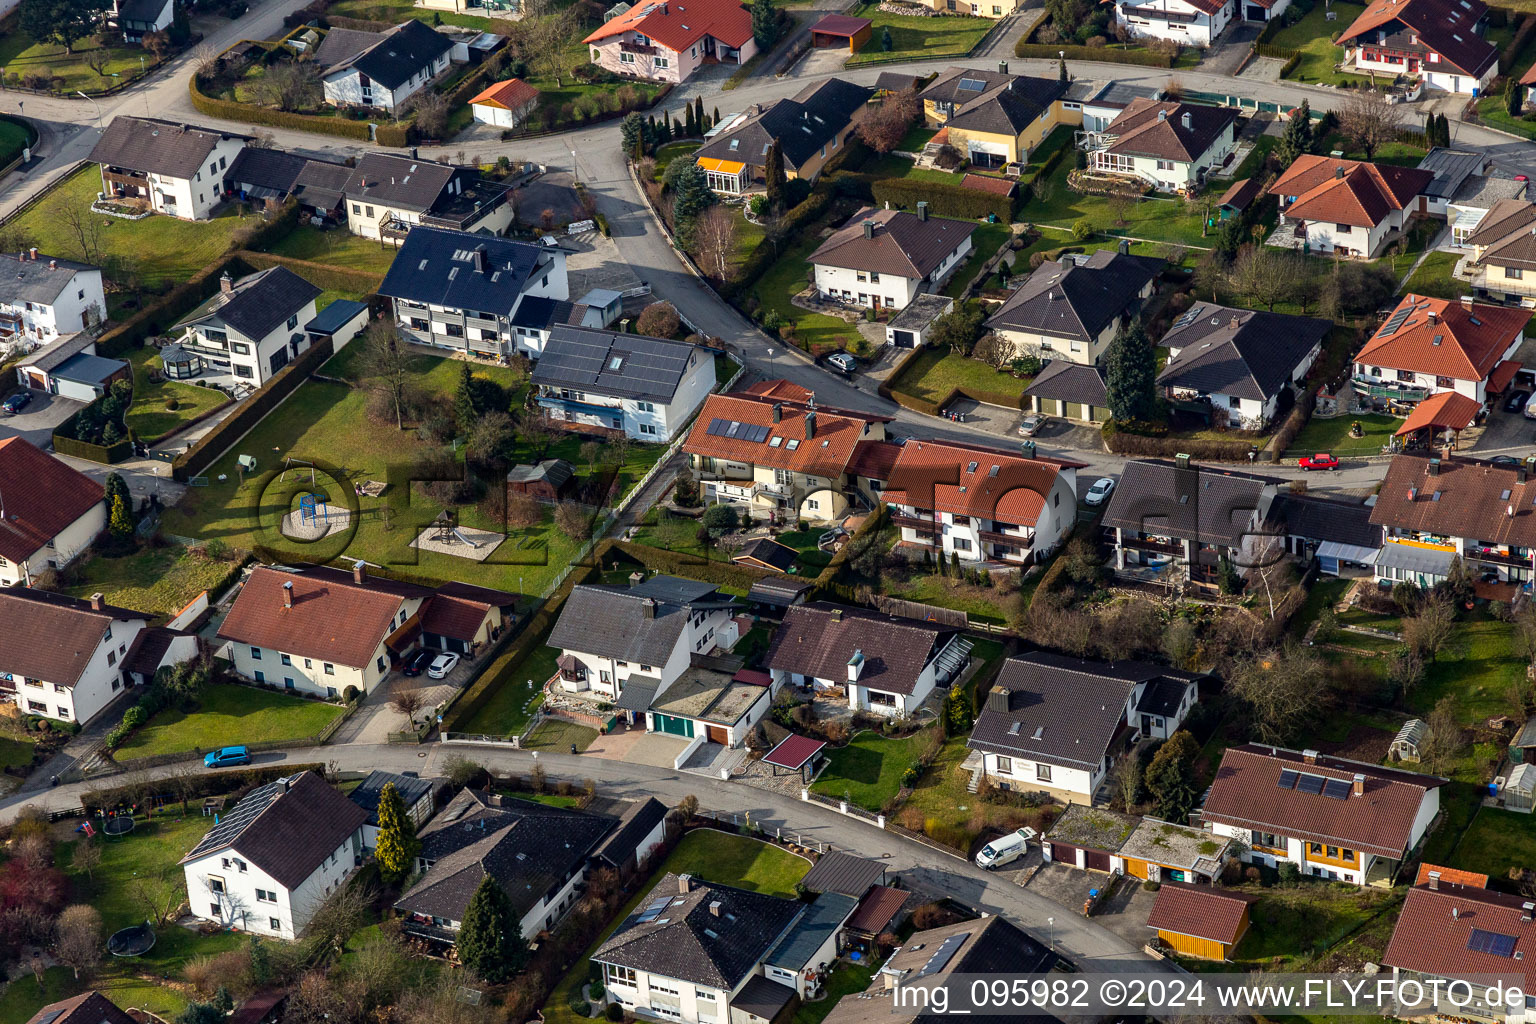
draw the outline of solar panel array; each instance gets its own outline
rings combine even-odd
[[[1203,306],[1197,305],[1181,316],[1174,324],[1173,330],[1178,330],[1188,326],[1197,320],[1203,311]]]
[[[1405,321],[1418,307],[1405,305],[1396,310],[1387,321],[1379,332],[1381,336],[1391,335],[1402,326]]]
[[[942,972],[949,962],[969,938],[971,933],[967,932],[948,936],[944,940],[918,973],[916,977],[922,977]]]
[[[1507,958],[1512,957],[1517,942],[1516,937],[1475,928],[1471,930],[1467,946],[1469,951],[1484,953]]]
[[[555,327],[534,373],[534,383],[573,386],[625,397],[648,397],[669,401],[686,371],[690,356],[697,350],[686,344],[607,331],[562,325]],[[623,357],[618,370],[609,369],[615,356]]]
[[[984,91],[986,87],[984,82],[980,80],[968,78],[962,78],[958,84],[958,89],[969,91]]]
[[[760,443],[767,439],[771,429],[766,425],[753,424],[722,418],[713,418],[707,428],[706,433],[712,436],[720,436],[755,443]]]
[[[670,898],[665,896],[653,900],[641,911],[636,920],[636,924],[642,924],[654,920],[667,907]]]
[[[188,856],[195,857],[204,851],[222,848],[232,842],[264,811],[286,791],[289,779],[284,778],[258,788],[246,796],[230,811],[220,816],[217,824],[194,848]]]
[[[1332,799],[1345,800],[1349,797],[1351,789],[1350,783],[1336,779],[1330,779],[1325,782],[1323,795]]]
[[[1315,795],[1323,795],[1335,799],[1347,799],[1351,790],[1351,783],[1344,780],[1332,779],[1321,776],[1301,773],[1290,769],[1283,769],[1277,780],[1277,789],[1294,790]]]

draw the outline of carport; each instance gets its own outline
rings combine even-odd
[[[1400,437],[1428,430],[1432,439],[1448,431],[1452,436],[1452,448],[1456,448],[1456,441],[1461,431],[1473,425],[1482,407],[1475,399],[1453,392],[1447,391],[1432,396],[1419,403],[1394,435]]]
[[[872,33],[872,23],[870,19],[838,14],[831,14],[818,21],[811,30],[813,48],[826,48],[847,45],[849,54],[856,54],[870,40]]]

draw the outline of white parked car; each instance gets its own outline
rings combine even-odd
[[[995,868],[1011,862],[1024,855],[1027,849],[1028,842],[1037,836],[1037,832],[1033,828],[1023,827],[1014,832],[994,839],[980,850],[974,859],[976,865],[984,869]]]
[[[1112,478],[1102,477],[1095,481],[1085,494],[1083,501],[1090,506],[1098,506],[1106,500],[1115,488],[1115,482]]]
[[[427,675],[434,679],[443,679],[450,674],[460,661],[460,655],[456,653],[443,653],[434,658],[427,670]]]

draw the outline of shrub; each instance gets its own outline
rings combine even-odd
[[[611,1022],[621,1022],[624,1018],[624,1011],[622,1005],[616,1002],[611,1002],[607,1004],[604,1012],[607,1020]]]
[[[174,396],[169,398],[165,401],[165,409],[168,411],[176,411],[179,407],[180,404],[178,399]]]
[[[876,205],[882,206],[887,203],[894,207],[915,208],[917,201],[926,201],[931,213],[940,216],[977,220],[992,216],[1005,223],[1012,220],[1014,209],[1014,199],[954,185],[899,179],[888,179],[871,184],[871,193]]]

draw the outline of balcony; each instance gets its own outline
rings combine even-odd
[[[1124,547],[1179,556],[1183,556],[1185,552],[1184,545],[1177,541],[1166,541],[1131,535],[1125,535],[1121,542]]]
[[[456,943],[458,935],[457,931],[432,924],[431,922],[418,920],[417,915],[408,915],[403,922],[403,929],[407,934],[422,938],[432,942],[448,945]]]
[[[403,240],[409,232],[412,225],[396,220],[381,222],[379,228],[381,237],[393,240]]]
[[[110,183],[120,184],[133,188],[147,188],[149,183],[147,173],[117,170],[103,167],[102,172],[103,180]]]
[[[1033,544],[1034,535],[1032,530],[1027,531],[1021,527],[1010,524],[993,524],[1003,529],[985,530],[978,530],[977,534],[980,539],[986,542],[1010,545],[1015,545],[1027,548]],[[1011,533],[1007,530],[1020,531]]]
[[[660,53],[660,49],[656,46],[626,41],[620,43],[620,51],[640,55],[655,56]]]
[[[1479,264],[1468,266],[1468,282],[1474,289],[1503,295],[1536,296],[1536,274],[1530,279],[1510,279],[1505,276],[1502,267],[1491,267]],[[1497,270],[1497,274],[1490,274],[1490,270]]]
[[[1356,391],[1361,392],[1372,398],[1416,402],[1429,397],[1430,388],[1398,382],[1392,382],[1377,378],[1356,374],[1352,380]]]
[[[893,524],[901,528],[910,529],[925,535],[934,535],[938,530],[938,524],[931,520],[902,514],[893,514],[891,518]]]
[[[1534,560],[1530,554],[1522,555],[1515,555],[1507,551],[1494,548],[1468,548],[1466,558],[1482,563],[1520,568],[1531,568]]]

